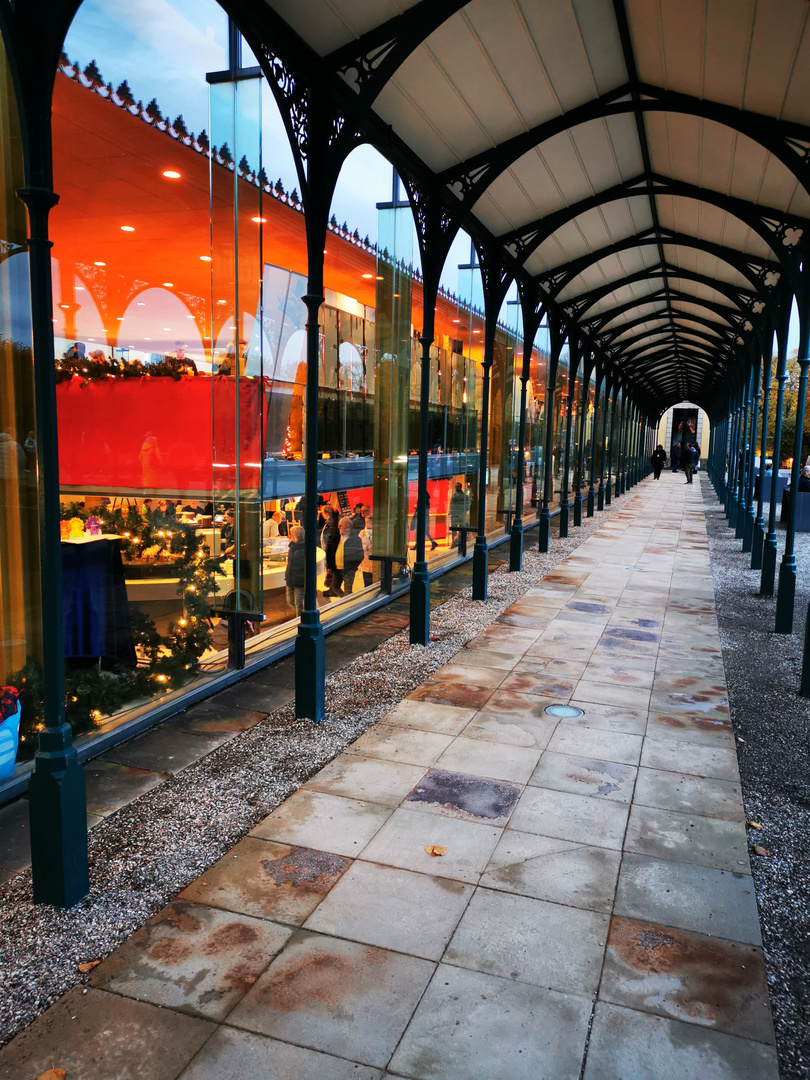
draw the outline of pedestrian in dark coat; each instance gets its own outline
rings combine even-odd
[[[651,461],[654,473],[654,479],[659,479],[663,467],[666,463],[667,457],[663,447],[660,443],[653,452],[651,456]]]

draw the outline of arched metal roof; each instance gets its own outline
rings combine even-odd
[[[368,138],[410,169],[479,241],[482,237],[525,290],[531,284],[568,329],[578,328],[587,343],[658,409],[685,398],[711,407],[735,372],[748,361],[760,331],[786,321],[793,293],[802,300],[802,254],[810,236],[810,4],[803,0],[349,0],[270,0],[260,26],[245,3],[244,18],[256,26],[263,64],[282,56],[277,78],[285,78],[287,63],[332,91],[362,138]]]

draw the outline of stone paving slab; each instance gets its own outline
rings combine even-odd
[[[140,1044],[173,1038],[171,1055],[145,1050],[136,1075],[147,1080],[405,1077],[409,1080],[645,1080],[672,1075],[694,1080],[778,1080],[767,989],[713,598],[701,493],[665,478],[643,486],[569,558],[347,750],[326,766],[95,971],[87,996],[73,990],[0,1055],[0,1078],[28,1074],[54,1050],[53,1030],[81,1078],[101,1077],[95,1056],[111,1016]],[[218,713],[165,735],[200,745],[251,725],[263,688]],[[116,756],[117,768],[147,768],[148,740]],[[548,710],[566,703],[580,712],[561,719]]]

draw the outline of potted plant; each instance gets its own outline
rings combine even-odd
[[[14,772],[17,755],[21,709],[18,691],[13,687],[5,686],[0,688],[0,780],[10,777]]]

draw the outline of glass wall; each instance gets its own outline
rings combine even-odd
[[[27,684],[41,685],[41,631],[36,433],[26,209],[15,191],[24,185],[22,145],[15,95],[4,44],[0,38],[0,684],[17,686],[25,699]],[[23,757],[35,751],[37,719],[27,709],[24,721],[18,730],[16,718],[10,718],[0,725],[0,776],[7,776],[15,760],[18,736]]]

